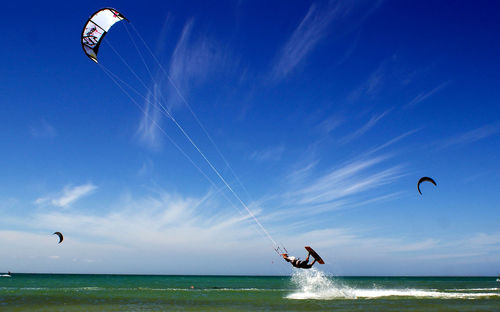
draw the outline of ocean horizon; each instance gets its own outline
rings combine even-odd
[[[435,311],[492,311],[500,306],[500,285],[493,276],[330,276],[316,269],[310,270],[295,270],[287,276],[233,275],[156,275],[122,274],[71,274],[13,273],[11,277],[0,278],[0,309],[15,311],[128,311],[132,310],[149,311],[167,310],[188,311],[240,311],[244,310],[261,311],[310,311],[325,310],[348,311],[425,311],[431,309]]]
[[[92,275],[97,276],[101,275],[120,276],[170,276],[175,277],[180,276],[205,277],[290,277],[289,274],[274,275],[264,274],[263,275],[257,274],[173,274],[151,273],[80,273],[58,272],[57,273],[51,272],[18,272],[7,271],[3,272],[0,272],[0,275],[9,273],[17,275]],[[325,274],[328,276],[339,278],[368,278],[372,277],[376,278],[389,277],[410,277],[421,278],[444,277],[457,278],[461,277],[472,278],[476,277],[485,278],[497,278],[500,276],[494,275],[449,275],[445,274],[441,275],[337,275]]]

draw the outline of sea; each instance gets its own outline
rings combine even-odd
[[[0,311],[500,311],[500,283],[496,281],[496,277],[342,277],[330,276],[313,268],[309,270],[295,270],[288,276],[172,276],[150,275],[101,275],[79,274],[12,274],[12,277],[0,277]]]

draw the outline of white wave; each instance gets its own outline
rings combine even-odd
[[[496,291],[500,290],[500,288],[463,288],[459,289],[449,289],[449,291]]]
[[[356,289],[355,292],[357,298],[366,298],[395,297],[405,297],[428,298],[453,299],[459,298],[460,299],[472,299],[482,297],[500,296],[500,293],[492,292],[479,293],[457,292],[452,293],[448,292],[437,291],[416,289]]]
[[[475,289],[482,291],[489,291],[487,292],[453,292],[439,291],[431,289],[381,289],[377,288],[365,289],[360,289],[349,287],[326,276],[323,272],[313,269],[309,270],[296,270],[292,276],[292,282],[298,287],[297,291],[286,296],[286,298],[299,300],[308,299],[326,300],[339,299],[372,299],[386,297],[402,297],[425,298],[456,299],[475,299],[483,297],[500,297],[500,292],[491,292],[498,289]],[[464,291],[474,291],[471,289],[464,289]]]

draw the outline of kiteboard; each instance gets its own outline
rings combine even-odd
[[[309,246],[305,246],[305,248],[311,255],[311,256],[315,258],[318,263],[323,264],[324,264],[324,262],[322,258]]]

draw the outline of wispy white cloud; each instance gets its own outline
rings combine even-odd
[[[403,107],[405,108],[409,108],[413,107],[419,103],[426,100],[427,99],[450,84],[452,82],[450,81],[445,81],[431,90],[423,93],[418,94],[418,95],[407,104]]]
[[[481,232],[483,233],[477,233],[469,238],[464,244],[469,244],[472,246],[478,246],[490,248],[494,248],[498,250],[500,250],[500,234],[496,233],[492,234],[488,233]]]
[[[302,186],[298,186],[294,189],[285,195],[290,206],[309,206],[308,212],[314,214],[349,206],[353,206],[357,203],[365,201],[369,204],[370,200],[362,199],[359,195],[367,191],[393,182],[403,175],[401,166],[394,166],[384,169],[374,170],[374,167],[383,161],[388,158],[380,156],[368,159],[349,162],[339,168],[332,170],[326,174],[317,178],[303,182]],[[386,194],[387,196],[378,196],[380,200],[387,200],[392,197]],[[354,199],[354,194],[358,196]]]
[[[428,65],[428,66],[419,67],[416,69],[414,69],[410,72],[404,72],[402,76],[399,77],[400,83],[405,86],[408,85],[414,81],[414,80],[427,73],[431,70],[432,66]]]
[[[285,150],[285,149],[284,145],[280,145],[278,146],[272,147],[264,150],[256,151],[251,154],[250,158],[259,161],[276,161],[280,160],[282,155]]]
[[[424,68],[420,68],[409,73],[405,65],[401,61],[401,56],[396,52],[383,60],[375,69],[370,72],[365,80],[364,80],[347,95],[347,100],[350,102],[355,102],[361,99],[367,98],[372,99],[382,92],[384,88],[391,87],[391,90],[397,87],[406,86],[418,76],[429,71],[428,67]],[[420,94],[412,101],[415,104],[424,100],[446,86],[450,82],[445,82],[429,92]]]
[[[220,202],[220,198],[213,198],[211,192],[200,198],[181,197],[176,195],[163,192],[157,195],[134,199],[130,197],[124,198],[105,213],[94,213],[88,210],[68,210],[63,213],[52,211],[38,212],[30,216],[26,216],[14,222],[26,231],[0,231],[0,241],[9,242],[9,246],[27,246],[38,243],[46,248],[23,248],[38,259],[59,256],[60,266],[55,271],[69,272],[88,270],[95,272],[131,272],[203,274],[209,273],[213,274],[238,273],[241,268],[226,269],[233,264],[242,262],[251,254],[261,260],[261,264],[249,263],[249,267],[263,266],[274,253],[269,253],[268,246],[269,242],[256,227],[250,216],[245,213],[240,215],[236,210]],[[173,259],[180,254],[185,255],[181,266],[164,266],[165,259]],[[65,235],[64,243],[58,246],[55,240],[51,235],[56,229]],[[209,263],[218,262],[220,266],[209,268],[200,268],[200,262]],[[86,264],[75,268],[72,263],[74,259]],[[8,256],[8,262],[19,267],[12,256]],[[261,209],[252,209],[255,216],[260,217]],[[28,255],[24,252],[18,252],[17,256],[24,257]],[[2,259],[6,248],[6,244],[0,252]],[[54,246],[63,247],[65,249],[54,249]],[[26,271],[33,272],[33,267]],[[139,268],[136,263],[142,263]]]
[[[375,93],[378,89],[382,83],[382,81],[384,77],[384,67],[382,66],[372,73],[366,82],[365,88],[365,92],[370,95]]]
[[[169,92],[168,103],[170,108],[174,109],[177,105],[182,105],[182,98],[180,98],[178,92],[184,97],[183,93],[188,91],[189,79],[190,81],[192,75],[198,70],[204,73],[206,72],[206,67],[209,65],[207,55],[201,56],[207,52],[203,50],[204,42],[199,42],[197,49],[190,45],[190,38],[195,20],[190,19],[185,25],[170,60],[169,75],[176,86],[168,88],[173,92]],[[202,66],[194,66],[190,61],[194,61],[198,53],[199,55],[197,64]]]
[[[350,208],[353,207],[362,207],[371,204],[393,200],[401,196],[404,192],[398,191],[400,192],[394,192],[387,194],[382,195],[380,196],[372,197],[368,199],[361,201],[349,203],[346,203],[344,207]]]
[[[216,41],[207,36],[194,34],[195,24],[192,18],[184,26],[170,58],[168,70],[161,66],[151,87],[148,91],[144,106],[141,120],[136,133],[140,141],[152,148],[157,148],[166,133],[160,129],[162,116],[174,115],[177,108],[186,107],[190,110],[196,120],[199,120],[189,104],[190,96],[190,89],[193,84],[205,82],[211,73],[220,73],[225,71],[229,68],[234,68],[234,61],[227,49],[221,48]],[[171,17],[167,17],[165,24],[165,31],[161,31],[164,37]],[[158,46],[162,46],[162,38],[160,38]]]
[[[185,198],[163,192],[154,197],[150,196],[134,200],[129,198],[117,205],[108,213],[100,214],[78,211],[40,213],[20,219],[27,231],[0,231],[0,240],[5,244],[0,251],[4,264],[15,271],[48,272],[115,273],[214,274],[285,274],[290,266],[280,260],[268,246],[269,242],[258,231],[248,215],[237,215],[233,209],[226,210],[208,194],[200,198]],[[315,247],[322,250],[322,255],[330,261],[339,255],[329,255],[329,250],[358,259],[359,249],[377,253],[384,249],[386,255],[396,252],[426,250],[431,244],[429,239],[418,241],[379,237],[353,229],[328,228],[295,232],[294,238],[286,240],[291,251],[302,250],[303,242],[314,242]],[[180,254],[185,255],[181,266],[164,266],[165,259],[173,259]],[[272,235],[277,232],[288,233],[291,226],[274,223]],[[64,245],[58,245],[56,239],[51,234],[56,229],[65,234]],[[259,219],[265,219],[260,210],[253,210]],[[220,265],[215,267],[202,264],[216,262]],[[277,265],[270,265],[273,260]]]
[[[439,240],[430,238],[431,239],[426,239],[422,241],[414,242],[408,244],[404,244],[400,246],[395,246],[392,250],[396,251],[400,251],[404,252],[409,251],[419,251],[433,249],[440,247],[441,245]]]
[[[165,46],[169,40],[169,34],[173,20],[172,14],[169,11],[165,17],[163,24],[160,31],[160,34],[156,43],[154,50],[155,51],[155,55],[161,55],[163,52],[164,54]]]
[[[369,96],[373,96],[379,92],[383,85],[386,78],[386,75],[388,60],[385,60],[369,75],[367,79],[363,82],[351,92],[349,94],[347,97],[348,101],[353,102],[357,101],[360,98],[365,95]]]
[[[486,138],[495,135],[500,132],[500,123],[496,122],[498,123],[489,124],[478,128],[464,133],[459,135],[439,144],[439,146],[443,148],[452,146],[469,144]]]
[[[63,190],[54,195],[39,198],[35,200],[35,204],[41,205],[45,204],[49,204],[55,206],[65,208],[74,202],[85,196],[91,194],[97,187],[90,183],[77,186],[70,186],[72,185],[65,186]]]
[[[401,170],[398,166],[372,174],[370,174],[364,177],[350,180],[339,181],[337,176],[329,176],[330,180],[323,180],[330,186],[335,188],[326,190],[323,185],[316,184],[303,195],[305,195],[299,203],[304,204],[317,204],[331,202],[337,199],[365,191],[371,189],[393,182],[400,175]]]
[[[383,1],[332,1],[317,1],[312,3],[308,11],[286,42],[278,54],[275,62],[272,67],[271,79],[276,80],[284,79],[302,63],[321,41],[327,36],[331,37],[329,33],[329,29],[334,22],[335,24],[335,36],[339,37],[359,28],[363,23]],[[353,46],[346,51],[340,58],[339,63],[343,62],[349,56],[356,44],[356,41]]]
[[[56,136],[57,134],[55,128],[49,123],[44,119],[42,119],[40,123],[31,127],[30,129],[30,133],[33,137],[38,138],[52,138]]]
[[[375,115],[370,118],[367,123],[366,123],[361,127],[355,131],[341,139],[340,142],[341,144],[345,144],[350,142],[355,139],[361,136],[367,132],[375,126],[381,119],[387,115],[390,111],[389,110],[379,114]]]
[[[153,84],[153,89],[148,91],[145,99],[143,111],[139,125],[136,131],[136,136],[142,143],[151,148],[156,148],[160,146],[162,135],[160,131],[162,114],[161,107],[161,103],[162,99],[161,90],[157,84]]]
[[[188,100],[189,96],[189,88],[195,82],[201,82],[206,80],[209,74],[215,71],[222,72],[226,69],[228,63],[232,63],[232,59],[227,51],[221,48],[215,41],[207,36],[199,36],[194,39],[194,20],[190,20],[185,25],[172,55],[170,62],[169,75],[176,87],[170,87],[168,99],[169,108],[174,110],[177,106],[186,104],[183,99]]]
[[[433,253],[420,255],[420,259],[435,260],[453,259],[455,263],[459,262],[470,261],[476,262],[480,259],[486,262],[491,261],[488,259],[498,259],[498,254],[500,251],[500,233],[494,232],[492,233],[478,232],[469,234],[465,237],[460,237],[455,240],[440,241]]]
[[[285,180],[290,180],[295,182],[300,181],[302,181],[308,177],[317,165],[318,164],[318,160],[313,160],[305,164],[294,170],[290,173],[287,175],[287,179]]]
[[[257,230],[249,215],[239,215],[232,209],[228,209],[209,193],[199,198],[182,197],[165,192],[161,192],[156,195],[135,199],[128,197],[113,205],[109,212],[96,214],[89,210],[58,212],[40,212],[20,218],[16,222],[24,231],[0,230],[0,240],[3,244],[0,253],[4,266],[16,272],[134,273],[153,274],[286,274],[290,268],[288,264],[279,259],[270,248],[269,241]],[[365,226],[357,227],[312,227],[302,219],[293,224],[269,220],[261,209],[254,209],[258,219],[266,220],[272,230],[271,234],[281,242],[280,234],[295,233],[283,242],[292,254],[304,257],[304,243],[313,244],[329,264],[342,269],[342,273],[369,274],[430,274],[435,272],[429,268],[439,265],[457,264],[458,256],[465,265],[481,256],[499,257],[500,237],[497,233],[478,233],[465,240],[460,237],[450,242],[427,236],[415,238],[381,234]],[[375,160],[346,167],[342,176],[363,167],[368,168],[381,161]],[[182,265],[165,266],[165,261],[174,261],[179,254],[184,255]],[[52,234],[56,229],[65,235],[65,241],[60,245]],[[217,262],[218,266],[205,265]],[[285,207],[286,212],[290,214],[289,208]]]
[[[281,50],[277,61],[273,67],[272,77],[277,80],[285,78],[314,48],[321,39],[325,37],[328,31],[328,26],[341,9],[341,2],[337,2],[336,6],[328,5],[326,8],[318,7],[317,3],[313,3],[310,7],[307,13]]]
[[[347,245],[356,246],[360,253],[368,249],[372,250],[377,249],[377,253],[392,253],[427,250],[441,246],[440,241],[432,238],[428,238],[417,241],[413,241],[408,239],[387,237],[371,237],[371,231],[367,231],[344,228],[316,230],[304,234],[304,236],[316,237],[315,241],[321,242],[327,246],[332,246],[332,243],[327,241],[329,237],[336,237],[334,245],[339,246]]]
[[[405,138],[419,131],[421,129],[415,129],[408,131],[388,141],[370,150],[366,153],[367,156],[371,154],[375,153],[396,143]]]
[[[141,167],[138,171],[137,175],[140,176],[145,176],[152,172],[154,167],[154,162],[150,159],[146,159],[143,163]]]
[[[321,133],[328,134],[339,127],[344,121],[344,119],[336,115],[334,115],[325,119],[319,123],[316,127]]]

